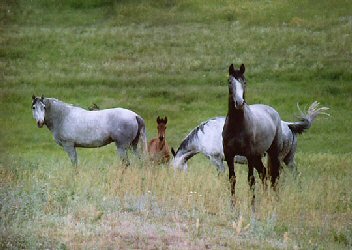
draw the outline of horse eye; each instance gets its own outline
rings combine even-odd
[[[32,106],[32,109],[35,110],[35,106]]]

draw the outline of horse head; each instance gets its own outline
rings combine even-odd
[[[43,94],[40,98],[33,95],[32,98],[32,111],[33,117],[36,121],[39,128],[43,127],[43,126],[45,123],[45,113],[46,107],[44,103],[44,98]]]
[[[163,141],[165,139],[166,135],[167,121],[167,117],[163,118],[160,118],[158,115],[156,122],[157,120],[158,137],[160,141]]]
[[[174,148],[171,148],[171,152],[173,157],[172,161],[170,165],[171,166],[175,169],[181,169],[185,171],[187,171],[188,167],[187,160],[188,160],[186,155],[184,155],[181,153],[179,153],[179,150],[175,151]]]
[[[244,76],[245,68],[244,64],[241,65],[239,70],[235,69],[234,65],[232,63],[229,68],[229,88],[230,94],[232,97],[233,102],[236,109],[243,109],[243,108],[245,101],[246,77]]]

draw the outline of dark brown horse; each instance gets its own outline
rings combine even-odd
[[[163,119],[158,116],[156,122],[157,120],[158,137],[151,140],[148,145],[148,152],[150,156],[151,160],[157,163],[165,163],[169,162],[171,156],[170,153],[170,149],[168,144],[166,140],[167,116]]]
[[[236,176],[234,166],[234,155],[242,155],[246,157],[248,161],[248,181],[253,191],[253,196],[252,205],[254,205],[254,187],[255,181],[253,173],[254,167],[257,171],[263,181],[266,175],[266,170],[261,160],[262,157],[266,152],[268,156],[268,173],[271,178],[272,185],[274,186],[279,174],[280,165],[279,156],[280,149],[282,148],[282,138],[281,119],[278,113],[270,106],[258,104],[252,105],[248,105],[245,100],[246,80],[244,74],[246,67],[242,64],[239,70],[235,69],[232,63],[229,68],[229,86],[228,111],[223,130],[223,146],[225,158],[229,169],[229,178],[231,185],[232,202],[235,203],[235,192]]]

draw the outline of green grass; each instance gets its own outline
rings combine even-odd
[[[70,1],[19,0],[0,2],[0,103],[0,248],[126,248],[232,248],[347,249],[352,247],[352,199],[350,190],[352,158],[350,133],[352,96],[351,69],[352,47],[350,1],[247,1],[243,2],[207,0],[206,4],[200,0],[184,1],[179,0],[113,1],[106,0]],[[37,129],[30,108],[32,94],[54,97],[86,108],[94,102],[103,108],[122,106],[134,110],[145,118],[149,140],[156,135],[156,116],[168,116],[167,140],[175,148],[191,129],[208,118],[227,114],[227,70],[230,63],[246,65],[248,103],[264,103],[277,108],[283,120],[294,120],[297,113],[296,103],[306,108],[315,100],[328,107],[331,117],[319,117],[308,132],[299,136],[297,160],[300,175],[295,180],[289,172],[284,172],[280,179],[278,192],[263,191],[261,185],[257,184],[256,213],[251,212],[245,167],[238,167],[237,208],[232,210],[229,203],[229,186],[226,174],[218,176],[213,166],[202,155],[190,160],[188,174],[176,173],[164,166],[156,166],[133,159],[131,167],[125,171],[116,156],[115,147],[111,145],[98,149],[78,149],[79,167],[73,170],[66,154],[54,141],[47,128]]]

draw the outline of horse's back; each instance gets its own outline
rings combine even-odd
[[[269,130],[276,131],[281,128],[281,119],[279,113],[273,108],[267,105],[257,104],[253,105],[250,105],[251,114],[251,118],[250,119],[252,124],[258,129],[259,129],[260,133],[265,132],[265,130]]]
[[[260,104],[254,104],[249,106],[253,115],[258,119],[271,119],[276,122],[281,121],[279,113],[273,108],[271,106]]]
[[[102,146],[112,141],[118,142],[122,144],[129,143],[129,141],[133,140],[137,134],[138,128],[138,124],[136,118],[137,114],[132,111],[126,109],[120,108],[107,109],[96,111],[90,111],[77,107],[72,107],[63,119],[60,128],[58,128],[57,134],[60,140],[70,140],[83,147],[89,147]]]
[[[225,117],[216,117],[205,122],[201,129],[198,130],[198,143],[199,151],[203,152],[207,155],[223,155],[223,149],[222,151],[223,143],[222,132],[224,125],[225,121]]]
[[[126,109],[120,108],[107,109],[96,111],[89,111],[79,108],[73,108],[64,120],[65,125],[70,126],[77,129],[77,130],[92,129],[108,130],[110,132],[116,131],[116,129],[121,129],[129,127],[136,127],[138,126],[136,118],[137,114],[132,111]]]

